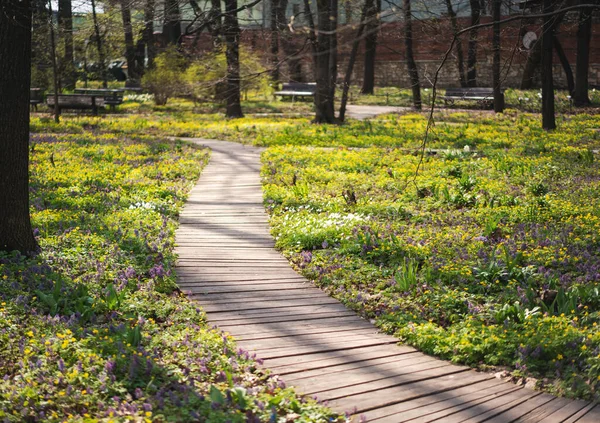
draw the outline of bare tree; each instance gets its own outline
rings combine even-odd
[[[164,25],[163,30],[166,36],[167,42],[170,44],[179,44],[181,41],[181,16],[179,4],[179,0],[165,0],[164,21]]]
[[[225,12],[223,29],[226,45],[226,57],[227,65],[226,116],[230,118],[238,118],[243,117],[241,106],[240,81],[239,45],[240,35],[240,29],[237,14],[238,9],[237,0],[225,0]]]
[[[589,85],[588,81],[589,71],[589,60],[592,29],[592,8],[582,8],[579,12],[579,16],[577,36],[577,46],[576,79],[573,95],[574,104],[578,107],[590,105],[590,101],[588,95]],[[579,3],[585,2],[583,0]]]
[[[76,75],[74,61],[73,21],[72,6],[71,0],[58,0],[58,19],[59,33],[64,45],[64,54],[61,61],[61,79],[62,85],[65,89],[72,90],[75,88],[76,82]]]
[[[448,15],[450,19],[452,31],[455,38],[455,44],[459,77],[461,87],[467,87],[467,81],[465,77],[464,60],[462,45],[462,40],[457,34],[459,30],[457,15],[453,8],[451,0],[445,0]]]
[[[404,26],[404,32],[405,52],[407,68],[409,74],[412,92],[413,107],[419,111],[422,107],[420,88],[420,84],[418,70],[414,57],[413,48],[412,20],[411,7],[411,0],[403,0]]]
[[[17,250],[27,254],[36,252],[39,248],[33,235],[29,213],[29,188],[28,184],[29,150],[29,105],[31,66],[31,0],[1,0],[0,5],[0,76],[0,91],[2,95],[0,99],[0,162],[0,250],[7,251]]]
[[[381,11],[381,0],[366,0],[365,6],[367,9],[366,21],[367,23],[365,41],[364,71],[363,78],[363,82],[361,92],[363,94],[374,94],[375,78],[376,55],[378,35],[378,30],[380,25],[379,14]]]
[[[102,38],[100,27],[97,16],[95,0],[91,0],[92,14],[93,23],[94,29],[94,37],[96,42],[96,46],[98,54],[101,69],[101,73],[103,84],[103,88],[107,89],[108,85],[107,81],[108,79],[107,70]]]
[[[555,25],[555,16],[545,16],[543,23],[542,46],[542,65],[541,69],[542,81],[542,127],[547,130],[551,130],[556,128],[555,115],[555,110],[554,91],[552,65],[554,29]],[[551,14],[554,9],[554,0],[543,0],[543,14]]]
[[[337,72],[337,33],[336,29],[337,13],[337,0],[317,0],[318,26],[316,38],[315,67],[317,86],[315,96],[315,123],[335,123],[334,103],[336,74]]]
[[[130,0],[120,0],[121,13],[123,25],[125,46],[125,54],[128,70],[127,80],[126,85],[135,87],[139,86],[141,74],[136,59],[136,49],[134,43],[134,37],[131,19],[131,15]]]
[[[493,0],[492,9],[493,19],[494,23],[493,28],[493,79],[494,105],[494,110],[497,114],[503,112],[504,108],[504,97],[501,88],[500,68],[501,66],[500,59],[501,61],[501,43],[500,24],[502,0]]]
[[[469,36],[468,49],[467,72],[467,85],[474,88],[477,84],[477,57],[478,35],[478,25],[480,24],[481,12],[481,5],[480,0],[469,0],[471,11],[471,26],[473,27],[470,31]]]

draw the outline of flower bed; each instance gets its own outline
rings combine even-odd
[[[600,169],[598,153],[593,152],[600,144],[592,123],[599,118],[590,115],[575,116],[563,123],[565,130],[542,134],[532,116],[477,117],[455,113],[439,125],[429,147],[439,148],[422,156],[409,150],[376,148],[362,149],[304,147],[296,145],[271,147],[262,155],[265,199],[270,208],[272,229],[278,246],[305,275],[352,308],[375,320],[383,329],[426,352],[451,360],[487,369],[509,369],[515,377],[534,377],[546,390],[574,397],[600,399]],[[369,138],[368,131],[364,137],[357,133],[355,143],[416,146],[416,138]],[[352,144],[348,131],[368,123],[356,123],[347,128],[334,129],[339,136],[328,138],[339,145]],[[411,131],[407,127],[425,124],[421,117],[414,117],[414,124],[390,126],[389,132]],[[287,139],[290,144],[306,144],[311,138],[298,134]],[[277,134],[270,144],[284,144],[286,137]],[[385,132],[387,123],[374,123],[374,131]],[[317,145],[321,145],[319,128],[313,128]]]
[[[141,137],[133,138],[85,134],[74,136],[33,135],[31,142],[31,215],[43,253],[32,260],[16,254],[0,254],[0,420],[11,422],[34,421],[131,421],[140,422],[185,421],[230,422],[263,421],[330,421],[336,417],[312,401],[304,401],[260,370],[246,351],[237,350],[231,338],[206,324],[204,313],[176,290],[173,246],[177,217],[188,192],[208,158],[208,152],[190,145]]]

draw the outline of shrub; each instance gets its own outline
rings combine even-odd
[[[175,47],[171,47],[160,54],[156,57],[154,68],[146,72],[142,80],[142,84],[145,89],[154,95],[155,105],[165,105],[170,97],[178,95],[184,94],[186,90],[185,83],[183,76],[186,66],[186,58],[178,52]]]

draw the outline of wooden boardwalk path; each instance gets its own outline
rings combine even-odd
[[[365,416],[367,421],[380,422],[541,422],[600,423],[600,405],[558,398],[498,380],[492,376],[430,357],[406,346],[398,346],[395,338],[379,333],[371,323],[357,316],[291,269],[287,260],[275,250],[263,205],[259,171],[259,149],[234,143],[206,140],[193,140],[212,149],[211,160],[191,194],[181,216],[177,237],[179,260],[177,269],[179,286],[201,304],[210,321],[234,336],[240,347],[257,354],[271,370],[299,392],[324,400],[335,410]]]

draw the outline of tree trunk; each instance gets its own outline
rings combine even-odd
[[[470,31],[468,46],[467,76],[467,85],[470,87],[477,87],[477,55],[478,33],[477,28]],[[481,5],[479,0],[469,0],[471,9],[471,26],[480,25],[481,9]]]
[[[360,25],[354,40],[344,80],[339,114],[338,119],[340,122],[344,122],[347,102],[352,73],[358,52],[358,48],[361,40],[361,38],[366,26],[366,22],[370,7],[369,2],[365,2],[361,16]]]
[[[457,64],[459,76],[459,79],[461,87],[467,87],[467,81],[465,77],[464,59],[462,46],[462,42],[461,37],[457,35],[459,30],[456,12],[454,11],[451,0],[445,0],[447,9],[451,24],[454,39],[456,39],[455,44],[456,48]]]
[[[554,31],[554,17],[550,16],[544,18],[543,26],[542,45],[542,65],[541,69],[542,83],[542,127],[546,130],[552,130],[556,128],[555,115],[554,92],[552,68],[553,45]],[[543,5],[543,13],[548,14],[553,12],[553,0],[544,0]]]
[[[105,90],[108,86],[107,81],[108,79],[106,62],[103,48],[102,43],[102,39],[100,31],[100,27],[98,22],[95,3],[95,0],[91,0],[92,14],[94,29],[95,34],[96,46],[98,53],[101,68],[101,72],[103,83],[103,87]]]
[[[226,116],[230,118],[238,118],[243,117],[241,106],[240,81],[239,47],[240,29],[236,11],[238,7],[237,0],[225,0],[225,5],[224,30],[226,45],[227,76],[226,109]]]
[[[336,36],[334,30],[335,28],[333,3],[338,0],[317,0],[318,16],[318,22],[315,69],[316,67],[316,73],[315,114],[315,123],[335,123],[335,117],[334,106],[335,76],[332,72],[335,64],[331,57],[335,54],[334,50],[335,44],[333,40]]]
[[[537,40],[531,49],[527,58],[523,72],[520,89],[525,90],[532,89],[534,84],[535,77],[535,73],[541,63],[542,49],[542,45],[541,40]]]
[[[567,87],[570,95],[574,95],[575,84],[572,70],[570,64],[566,55],[558,38],[554,34],[553,39],[554,48],[560,61],[566,76],[567,82]]]
[[[375,80],[375,64],[379,25],[380,25],[378,15],[381,9],[381,0],[366,0],[365,7],[368,7],[367,12],[365,46],[364,67],[363,82],[361,92],[363,94],[374,94]]]
[[[413,105],[415,109],[420,110],[422,107],[420,89],[420,84],[418,70],[414,57],[413,50],[412,25],[411,6],[411,0],[403,0],[404,24],[404,37],[406,53],[406,59],[407,67],[410,78],[412,93]]]
[[[120,5],[123,25],[125,45],[126,50],[125,55],[127,63],[128,71],[126,86],[131,86],[135,87],[139,86],[140,75],[137,68],[136,57],[136,49],[134,43],[133,30],[131,20],[130,0],[121,0]]]
[[[497,114],[503,112],[504,108],[504,96],[501,89],[501,51],[500,24],[502,0],[493,0],[492,10],[493,14],[493,78],[494,102],[494,110]]]
[[[278,19],[280,15],[279,11],[280,7],[280,0],[271,0],[270,27],[271,37],[270,42],[271,64],[271,79],[275,82],[279,82],[280,78],[279,51],[279,24]]]
[[[166,36],[167,44],[179,44],[181,40],[181,17],[178,0],[165,0],[165,9],[164,13],[165,17],[164,27],[163,30]]]
[[[3,95],[0,99],[0,169],[0,250],[7,251],[17,250],[26,254],[36,253],[39,249],[33,234],[29,214],[29,188],[28,183],[29,145],[29,107],[31,64],[31,0],[1,0],[0,5],[0,76],[0,91]]]
[[[62,62],[62,85],[65,89],[72,90],[75,88],[77,79],[74,62],[73,24],[72,11],[72,4],[71,0],[58,0],[58,18],[59,32],[64,42],[64,54]]]
[[[59,81],[57,60],[56,49],[56,41],[53,20],[52,2],[48,0],[48,17],[50,37],[50,52],[53,76],[54,100],[54,121],[59,124],[60,109],[58,106]]]
[[[155,45],[154,40],[154,26],[153,26],[155,14],[155,0],[146,0],[144,11],[144,27],[142,35],[142,38],[147,50],[147,64],[148,68],[153,67],[154,60],[157,54]]]
[[[580,10],[577,37],[576,81],[573,95],[574,105],[577,107],[587,106],[591,103],[588,96],[589,84],[588,82],[589,72],[590,49],[592,30],[592,9],[585,8]]]
[[[308,26],[309,30],[308,37],[311,47],[311,51],[313,62],[313,75],[315,82],[317,78],[317,45],[318,43],[316,33],[316,29],[312,12],[310,6],[309,0],[304,0],[304,13],[308,22]]]

